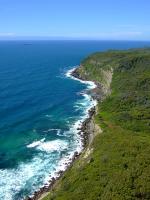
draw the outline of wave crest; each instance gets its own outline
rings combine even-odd
[[[27,144],[27,148],[36,148],[37,150],[44,151],[49,153],[50,152],[57,151],[61,151],[67,149],[68,145],[66,141],[58,139],[56,140],[43,142],[45,141],[45,138],[41,139],[43,140],[37,141],[36,141],[28,145]]]

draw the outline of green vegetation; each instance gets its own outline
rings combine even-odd
[[[89,156],[85,158],[84,152],[81,156],[56,184],[54,188],[44,200],[137,200],[141,199],[146,200],[150,199],[150,49],[136,49],[138,50],[118,51],[110,51],[102,53],[97,53],[88,57],[87,59],[82,62],[82,66],[79,70],[79,72],[84,78],[102,83],[105,88],[109,87],[108,80],[105,79],[110,77],[109,73],[113,71],[113,76],[111,84],[111,94],[107,96],[103,102],[99,102],[98,109],[98,113],[95,117],[96,123],[100,125],[103,131],[102,133],[96,136],[91,147],[93,150]]]

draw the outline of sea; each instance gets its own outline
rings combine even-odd
[[[124,49],[144,47],[150,47],[150,42],[128,41],[79,41],[75,40],[57,41],[0,41],[0,200],[22,200],[28,196],[32,196],[34,192],[43,186],[48,184],[53,177],[57,177],[60,170],[64,171],[71,160],[75,152],[81,152],[83,147],[81,136],[78,129],[81,124],[88,116],[88,110],[97,104],[87,95],[86,91],[96,86],[91,82],[80,81],[72,77],[70,73],[72,69],[77,67],[83,59],[93,52],[104,51],[111,49]]]

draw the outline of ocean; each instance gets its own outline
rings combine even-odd
[[[150,46],[150,42],[106,41],[0,41],[0,200],[20,200],[32,194],[41,187],[46,184],[52,177],[56,177],[59,170],[64,170],[76,151],[80,152],[82,149],[82,142],[77,130],[81,123],[88,115],[88,110],[96,104],[90,98],[85,91],[95,86],[91,82],[87,83],[73,79],[69,73],[71,69],[79,65],[82,59],[92,53],[99,51],[104,51],[110,49],[123,49],[145,47]]]

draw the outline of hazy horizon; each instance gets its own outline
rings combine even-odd
[[[0,41],[95,41],[108,42],[106,41],[115,42],[120,42],[118,41],[123,42],[150,42],[150,39],[134,39],[136,40],[132,39],[109,39],[93,38],[79,38],[73,37],[75,38],[71,37],[46,37],[38,36],[40,37],[34,36],[36,37],[32,36],[33,37],[27,36],[29,37],[23,36],[18,36],[16,37],[0,37]]]
[[[150,41],[150,30],[149,26],[150,12],[149,13],[150,6],[150,2],[146,0],[141,1],[131,0],[122,1],[118,0],[98,0],[88,1],[84,0],[82,1],[78,0],[74,1],[64,0],[61,1],[57,0],[53,1],[49,0],[38,1],[34,0],[30,1],[29,0],[23,1],[16,0],[12,1],[6,0],[0,0],[0,40],[22,40],[20,39],[47,40],[61,39],[72,40],[111,40],[143,41]]]

